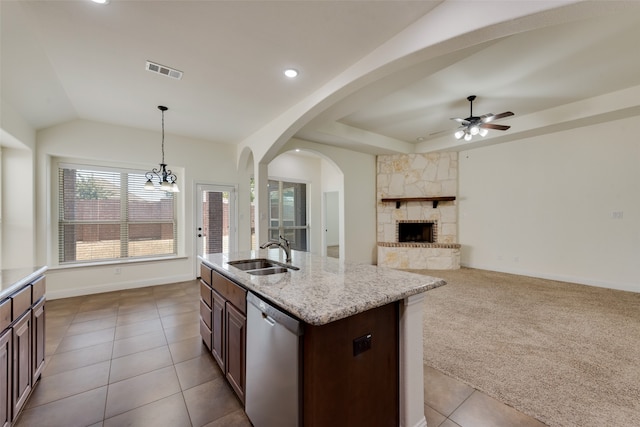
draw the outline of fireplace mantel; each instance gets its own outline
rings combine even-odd
[[[445,201],[455,201],[457,197],[453,196],[436,196],[432,197],[393,197],[381,198],[381,203],[396,202],[396,208],[399,208],[402,202],[420,202],[429,201],[433,202],[433,209],[437,208],[438,202]]]

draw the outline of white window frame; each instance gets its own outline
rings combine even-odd
[[[119,163],[101,162],[67,158],[52,158],[50,172],[51,215],[50,232],[51,237],[48,256],[50,268],[73,268],[100,265],[147,262],[151,261],[184,258],[184,210],[183,206],[184,200],[179,193],[174,193],[174,200],[175,240],[176,253],[174,254],[140,257],[118,258],[60,263],[59,242],[59,230],[60,218],[59,193],[60,189],[59,168],[71,168],[109,171],[113,172],[146,173],[145,166],[131,165],[123,165]]]
[[[309,183],[305,181],[279,177],[269,177],[267,181],[273,181],[278,182],[280,198],[279,199],[279,207],[278,207],[281,217],[283,213],[283,196],[282,198],[283,183],[301,184],[305,184],[305,194],[306,224],[303,226],[294,226],[284,227],[282,224],[282,218],[278,219],[279,223],[279,227],[271,227],[271,212],[269,199],[271,194],[267,194],[267,202],[269,207],[268,212],[268,235],[271,235],[272,230],[278,230],[278,234],[282,233],[285,228],[291,230],[304,230],[306,235],[306,251],[311,251],[310,215],[310,187]]]

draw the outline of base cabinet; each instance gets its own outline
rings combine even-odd
[[[21,287],[9,296],[0,301],[0,324],[2,325],[0,335],[0,427],[9,427],[15,422],[30,396],[34,386],[41,376],[44,367],[45,357],[45,277],[41,275],[38,279]]]
[[[32,315],[32,378],[37,379],[41,374],[44,369],[45,363],[45,299],[43,298],[34,305],[31,311]]]
[[[13,374],[12,367],[13,352],[12,354],[13,331],[10,329],[4,331],[0,336],[0,427],[7,427],[11,425],[13,404],[12,399],[12,378]]]
[[[246,290],[240,286],[203,264],[201,264],[201,279],[209,288],[211,292],[210,304],[211,316],[210,329],[201,327],[202,338],[204,343],[210,342],[209,348],[213,356],[241,402],[244,403],[245,396],[246,324]],[[201,303],[207,297],[206,290],[204,299],[201,292]],[[204,323],[201,309],[201,325]]]
[[[245,379],[246,357],[245,347],[246,343],[246,330],[247,320],[246,315],[241,312],[228,302],[226,304],[226,330],[227,334],[226,361],[226,377],[229,382],[241,401],[245,401]]]
[[[25,313],[15,324],[13,328],[13,413],[17,415],[24,405],[31,391],[32,382],[31,351],[31,313]]]
[[[225,372],[225,337],[226,333],[225,322],[226,317],[225,314],[225,306],[226,300],[217,291],[213,291],[212,306],[212,344],[211,351],[213,356],[219,365],[223,372]]]

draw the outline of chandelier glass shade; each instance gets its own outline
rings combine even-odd
[[[153,183],[154,178],[158,178],[159,186],[160,190],[168,192],[180,192],[179,188],[176,182],[178,177],[168,168],[164,160],[164,112],[169,109],[165,106],[158,106],[157,108],[162,112],[162,159],[159,168],[154,168],[145,174],[147,181],[144,186],[144,190],[154,190],[158,187]]]

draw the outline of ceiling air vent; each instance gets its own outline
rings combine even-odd
[[[155,63],[150,61],[146,61],[146,70],[179,80],[182,78],[183,72],[166,66]]]

